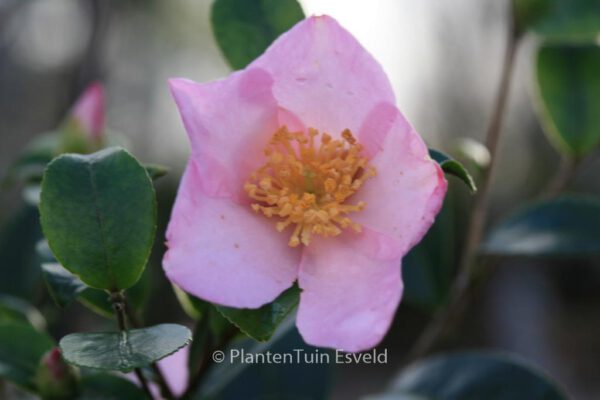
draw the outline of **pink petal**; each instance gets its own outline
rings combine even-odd
[[[440,166],[429,157],[427,148],[420,137],[395,107],[382,105],[376,114],[378,118],[367,119],[361,130],[361,136],[367,132],[379,132],[376,142],[380,142],[381,151],[370,161],[377,171],[377,176],[366,181],[364,185],[351,199],[352,203],[363,201],[367,202],[366,209],[352,215],[353,220],[368,228],[396,239],[404,255],[413,246],[420,241],[431,225],[440,209],[447,189],[447,184]],[[382,133],[387,129],[387,134]]]
[[[279,110],[271,92],[272,80],[268,73],[256,67],[232,74],[228,79],[199,84],[185,79],[173,79],[169,81],[172,94],[177,104],[192,146],[192,156],[197,163],[202,180],[201,185],[208,196],[231,197],[237,200],[244,197],[243,186],[250,172],[258,168],[264,161],[263,150],[268,140],[278,127]]]
[[[77,122],[83,130],[86,135],[91,138],[96,139],[100,138],[104,134],[105,126],[105,102],[104,89],[100,83],[95,82],[90,84],[79,98],[73,107],[71,115]]]
[[[248,205],[240,205],[228,199],[210,197],[203,191],[196,163],[192,160],[183,176],[167,232],[168,249],[163,261],[163,266],[169,279],[184,290],[196,296],[215,303],[238,308],[256,308],[273,300],[284,290],[290,287],[296,278],[300,257],[300,250],[290,248],[287,244],[288,236],[276,231],[273,222],[261,215],[255,214]]]
[[[339,237],[316,240],[305,248],[299,274],[299,284],[302,290],[297,319],[297,325],[301,334],[306,342],[313,345],[334,348],[350,352],[357,352],[372,348],[378,344],[387,332],[401,297],[403,285],[401,279],[400,256],[395,242],[387,237],[365,229],[360,235],[346,233]]]
[[[381,67],[356,39],[333,19],[327,15],[305,19],[275,41],[265,54],[252,63],[250,67],[259,67],[269,72],[273,78],[273,93],[280,106],[294,114],[308,127],[312,127],[335,136],[347,128],[356,133],[371,109],[382,102],[395,104],[395,98],[389,81]]]

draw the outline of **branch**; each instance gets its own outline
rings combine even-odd
[[[122,292],[111,292],[110,299],[117,318],[118,326],[120,332],[127,332],[127,327],[125,319],[125,300],[124,296]],[[146,379],[139,368],[135,368],[134,372],[143,389],[146,394],[150,399],[154,399],[154,398],[149,388],[148,383]]]
[[[501,78],[491,118],[486,133],[485,143],[490,153],[490,162],[487,168],[483,171],[478,193],[475,198],[467,232],[465,245],[459,265],[457,276],[452,286],[447,305],[436,313],[419,338],[408,356],[409,360],[417,359],[428,353],[441,337],[449,331],[460,317],[468,301],[469,294],[473,288],[477,253],[483,234],[488,206],[492,175],[495,164],[498,145],[501,134],[512,77],[516,53],[519,41],[519,37],[513,27],[512,7],[509,21],[508,38],[503,62]],[[485,271],[476,271],[482,273]]]

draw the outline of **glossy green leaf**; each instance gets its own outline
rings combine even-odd
[[[123,372],[131,371],[135,368],[146,366],[163,358],[173,353],[179,349],[189,344],[192,338],[189,329],[183,326],[174,324],[162,324],[140,329],[133,329],[126,332],[76,333],[63,337],[59,343],[63,356],[67,362],[77,366],[105,370],[117,370]]]
[[[415,396],[423,399],[468,400],[484,399],[489,400],[566,400],[566,397],[553,381],[540,371],[518,359],[510,356],[484,353],[457,353],[430,358],[411,365],[402,371],[387,393],[380,397],[374,395],[373,400],[384,399],[411,399]]]
[[[537,78],[540,116],[544,130],[558,149],[570,155],[577,156],[583,156],[600,146],[600,73],[600,47],[596,45],[581,46],[551,45],[545,45],[540,48],[537,58]]]
[[[459,162],[451,158],[446,154],[434,149],[429,149],[429,154],[431,158],[437,162],[445,173],[455,176],[462,180],[473,193],[477,190],[475,183],[471,176],[464,166]]]
[[[212,29],[218,45],[229,64],[234,70],[243,68],[265,51],[268,46],[280,35],[304,18],[304,14],[297,0],[215,0],[212,5],[211,14]]]
[[[80,385],[80,393],[77,399],[84,400],[145,400],[147,398],[143,390],[127,379],[105,373],[97,374],[84,376],[81,380]]]
[[[578,196],[563,196],[556,199],[538,202],[517,211],[494,227],[484,242],[482,249],[483,253],[516,256],[559,256],[582,257],[600,255],[600,202],[597,198]]]
[[[39,361],[44,354],[54,346],[53,340],[47,335],[38,331],[28,324],[13,322],[0,321],[0,378],[4,378],[20,386],[31,390],[35,390],[35,375],[37,371]]]
[[[47,286],[50,295],[57,305],[61,307],[65,306],[77,298],[87,287],[81,280],[57,263],[43,263],[41,267],[42,269],[42,274]]]
[[[563,42],[593,43],[600,34],[600,3],[596,0],[513,0],[515,7],[515,20],[518,31],[522,32],[531,29],[547,40]]]
[[[402,260],[402,273],[404,284],[403,301],[432,311],[445,303],[449,293],[456,262],[456,230],[454,224],[454,211],[452,207],[451,197],[447,197],[442,208],[433,225],[421,242],[410,251]]]
[[[116,290],[129,288],[138,280],[145,267],[153,243],[156,226],[156,203],[153,186],[145,169],[125,149],[114,147],[87,156],[71,154],[60,156],[49,164],[43,178],[40,208],[42,228],[54,255],[62,265],[88,285],[99,289]]]
[[[257,309],[239,309],[221,306],[216,306],[217,310],[244,333],[249,336],[258,341],[265,341],[269,340],[281,322],[295,309],[299,301],[300,289],[295,285],[285,291],[272,302]]]
[[[31,326],[40,331],[46,328],[46,322],[44,317],[37,309],[27,302],[19,298],[4,294],[0,294],[0,322],[17,322],[30,324]]]

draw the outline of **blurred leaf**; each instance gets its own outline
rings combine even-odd
[[[184,291],[176,285],[172,285],[173,289],[175,293],[176,297],[185,313],[191,318],[197,321],[204,317],[205,313],[209,310],[210,304],[191,295]]]
[[[25,185],[22,191],[22,196],[25,203],[36,207],[39,205],[40,195],[41,189],[38,183],[32,183]]]
[[[212,29],[218,45],[229,64],[234,69],[242,69],[266,50],[269,45],[280,35],[304,18],[304,13],[296,0],[215,0],[212,5],[211,14]]]
[[[71,334],[62,338],[59,345],[66,361],[77,366],[106,370],[117,370],[123,372],[127,372],[139,367],[144,367],[169,355],[189,344],[192,338],[189,329],[183,326],[174,324],[161,324],[146,328],[129,330],[125,332],[77,333]]]
[[[563,46],[545,45],[540,48],[537,58],[537,81],[539,89],[540,117],[545,131],[561,151],[574,156],[583,156],[597,148],[600,143],[600,72],[600,47],[595,45],[583,46]]]
[[[556,199],[538,202],[517,211],[494,227],[485,241],[482,248],[483,253],[517,256],[559,256],[582,257],[600,254],[600,201],[595,198],[579,196],[565,196]]]
[[[153,187],[146,170],[124,149],[114,147],[86,156],[70,154],[58,157],[49,164],[43,178],[40,208],[42,228],[53,253],[61,264],[88,285],[99,289],[114,290],[127,289],[138,280],[146,265],[154,239],[156,227],[156,201]]]
[[[248,368],[253,365],[249,363],[231,361],[230,357],[225,357],[224,362],[216,365],[210,369],[204,383],[196,394],[192,398],[197,400],[214,398],[226,388],[232,386],[232,382],[237,378]],[[263,353],[269,350],[287,336],[294,327],[294,318],[288,317],[281,324],[269,341],[265,342],[258,342],[248,339],[230,346],[233,348],[242,349],[247,353],[258,354]]]
[[[0,377],[8,380],[20,386],[31,390],[35,390],[35,376],[41,357],[54,346],[53,340],[47,335],[38,331],[28,324],[3,321],[0,324]]]
[[[257,309],[239,309],[221,306],[216,306],[217,310],[244,333],[249,336],[258,341],[265,341],[269,340],[280,323],[295,309],[299,301],[300,289],[295,285],[285,291],[272,302]]]
[[[566,400],[565,396],[555,383],[535,368],[513,357],[486,353],[457,353],[430,358],[409,366],[401,372],[389,391],[381,396],[368,397],[373,400],[411,399],[415,397],[425,399],[458,400],[480,399],[493,400]]]
[[[600,3],[596,0],[513,0],[515,12],[515,21],[518,32],[523,32],[529,29],[533,30],[547,40],[566,42],[584,42],[591,43],[595,41],[600,33]]]
[[[318,349],[306,344],[293,324],[293,318],[289,318],[290,325],[280,333],[280,329],[269,342],[256,342],[250,339],[238,342],[232,349],[228,350],[230,355],[234,349],[247,354],[263,354],[267,352],[274,354],[300,354],[299,362],[285,363],[244,363],[238,358],[231,364],[227,361],[215,366],[207,377],[205,385],[201,389],[205,396],[197,396],[196,399],[247,399],[324,400],[332,398],[330,393],[335,372],[335,352],[327,349]],[[214,383],[220,383],[220,390],[215,391]],[[340,397],[350,399],[359,398],[355,396]],[[328,357],[331,362],[325,362],[325,358],[318,357]],[[310,363],[312,356],[315,362]]]
[[[17,322],[29,324],[39,331],[44,330],[46,326],[46,322],[44,317],[37,309],[27,302],[21,299],[8,295],[0,294],[0,322]]]
[[[0,292],[24,298],[32,298],[40,278],[39,260],[35,250],[36,243],[42,238],[37,207],[24,206],[12,215],[0,233]]]
[[[437,150],[429,149],[429,154],[431,158],[437,162],[445,173],[453,175],[457,177],[463,181],[473,193],[477,190],[476,186],[472,178],[469,173],[462,164],[455,160],[450,158],[448,155]]]
[[[155,180],[166,175],[168,173],[169,169],[169,168],[161,165],[155,164],[144,164],[144,168],[145,168],[149,176],[152,180]]]
[[[81,380],[80,385],[80,394],[77,399],[84,400],[142,400],[147,399],[145,392],[129,380],[110,374],[103,373],[84,376]]]
[[[491,156],[487,147],[483,143],[468,137],[457,138],[455,148],[458,156],[473,165],[480,170],[487,168],[489,165],[491,160]]]
[[[454,220],[454,214],[450,197],[447,198],[440,212],[431,228],[421,242],[412,249],[402,260],[402,272],[404,283],[404,301],[431,310],[433,310],[446,303],[450,288],[456,259],[455,255],[456,247]]]
[[[47,286],[49,293],[56,304],[60,307],[64,307],[65,306],[77,298],[87,287],[81,280],[57,263],[43,263],[41,266],[42,270],[42,274]]]
[[[42,179],[43,172],[46,166],[58,153],[58,132],[49,132],[40,135],[34,138],[20,155],[16,162],[9,168],[8,179],[28,182],[38,182]]]

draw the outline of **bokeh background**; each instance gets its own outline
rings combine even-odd
[[[183,126],[167,88],[167,78],[183,76],[201,82],[224,77],[231,72],[218,49],[211,32],[209,18],[210,0],[0,0],[0,177],[33,137],[56,127],[83,88],[92,80],[101,80],[107,91],[107,127],[126,136],[127,146],[140,160],[169,166],[169,175],[156,182],[163,230],[189,150]],[[450,2],[431,0],[300,0],[306,14],[328,14],[337,19],[380,61],[392,82],[400,109],[431,146],[454,154],[462,138],[482,140],[498,82],[506,35],[508,1],[455,0]],[[493,348],[514,352],[537,364],[564,385],[574,399],[597,399],[600,393],[600,260],[512,260],[502,262],[476,295],[460,327],[441,346],[445,348]],[[537,39],[531,35],[520,48],[496,170],[493,178],[491,222],[499,219],[516,206],[535,197],[557,167],[559,157],[542,132],[532,107],[533,53]],[[430,310],[405,301],[400,309],[392,330],[381,347],[389,349],[389,364],[373,366],[340,366],[335,369],[329,391],[331,399],[350,399],[381,391],[399,370],[412,342],[428,320]],[[22,284],[47,317],[54,336],[108,325],[75,303],[62,313],[52,305],[34,276],[25,281],[5,279],[0,288],[5,293],[23,294],[18,286]],[[145,316],[148,322],[176,321],[191,324],[179,309],[160,267],[163,234],[160,230],[150,270],[152,276]],[[19,187],[3,186],[0,198],[0,224],[24,224],[36,219],[24,208]],[[450,178],[452,188],[448,207],[456,238],[460,235],[471,198],[459,181]],[[569,189],[599,194],[600,156],[590,156],[574,177]],[[22,269],[36,260],[9,253],[14,244],[34,242],[26,231],[23,238],[15,238],[0,256],[0,270]],[[452,242],[449,258],[457,258],[458,239]],[[313,378],[304,385],[325,385],[324,379]],[[24,218],[14,223],[15,214]]]

